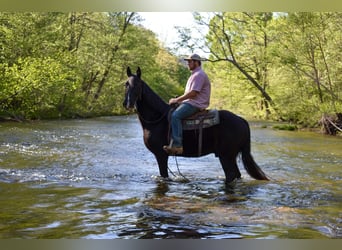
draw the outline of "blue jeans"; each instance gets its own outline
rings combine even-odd
[[[195,107],[190,104],[186,103],[181,103],[178,107],[172,114],[171,118],[171,122],[172,136],[173,142],[172,146],[175,147],[181,147],[182,145],[183,132],[182,125],[182,119],[183,119],[192,115],[200,110],[199,108]]]

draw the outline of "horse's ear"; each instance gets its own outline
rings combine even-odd
[[[139,78],[141,78],[141,70],[139,66],[136,73]]]
[[[130,68],[128,65],[127,70],[127,75],[128,77],[132,76],[132,73]]]

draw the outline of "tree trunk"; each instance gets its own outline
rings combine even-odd
[[[342,113],[336,113],[336,116],[324,114],[319,122],[322,127],[322,131],[326,134],[333,135],[337,135],[338,132],[342,133]]]

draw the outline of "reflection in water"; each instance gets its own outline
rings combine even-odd
[[[88,238],[92,239],[131,238],[332,238],[342,238],[341,225],[342,144],[340,138],[327,137],[312,133],[277,131],[270,129],[261,129],[258,123],[252,123],[252,153],[262,169],[273,179],[269,182],[251,180],[239,164],[243,178],[232,185],[225,185],[223,171],[216,158],[212,155],[200,158],[178,158],[179,169],[186,178],[180,176],[174,158],[169,159],[170,168],[176,175],[167,180],[158,177],[158,168],[154,158],[143,145],[141,128],[135,116],[66,121],[40,122],[26,124],[8,123],[0,124],[0,232],[0,238]]]

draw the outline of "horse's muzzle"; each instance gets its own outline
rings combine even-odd
[[[131,102],[129,102],[125,100],[123,103],[124,108],[128,110],[129,110],[133,109],[135,105],[130,103]]]

